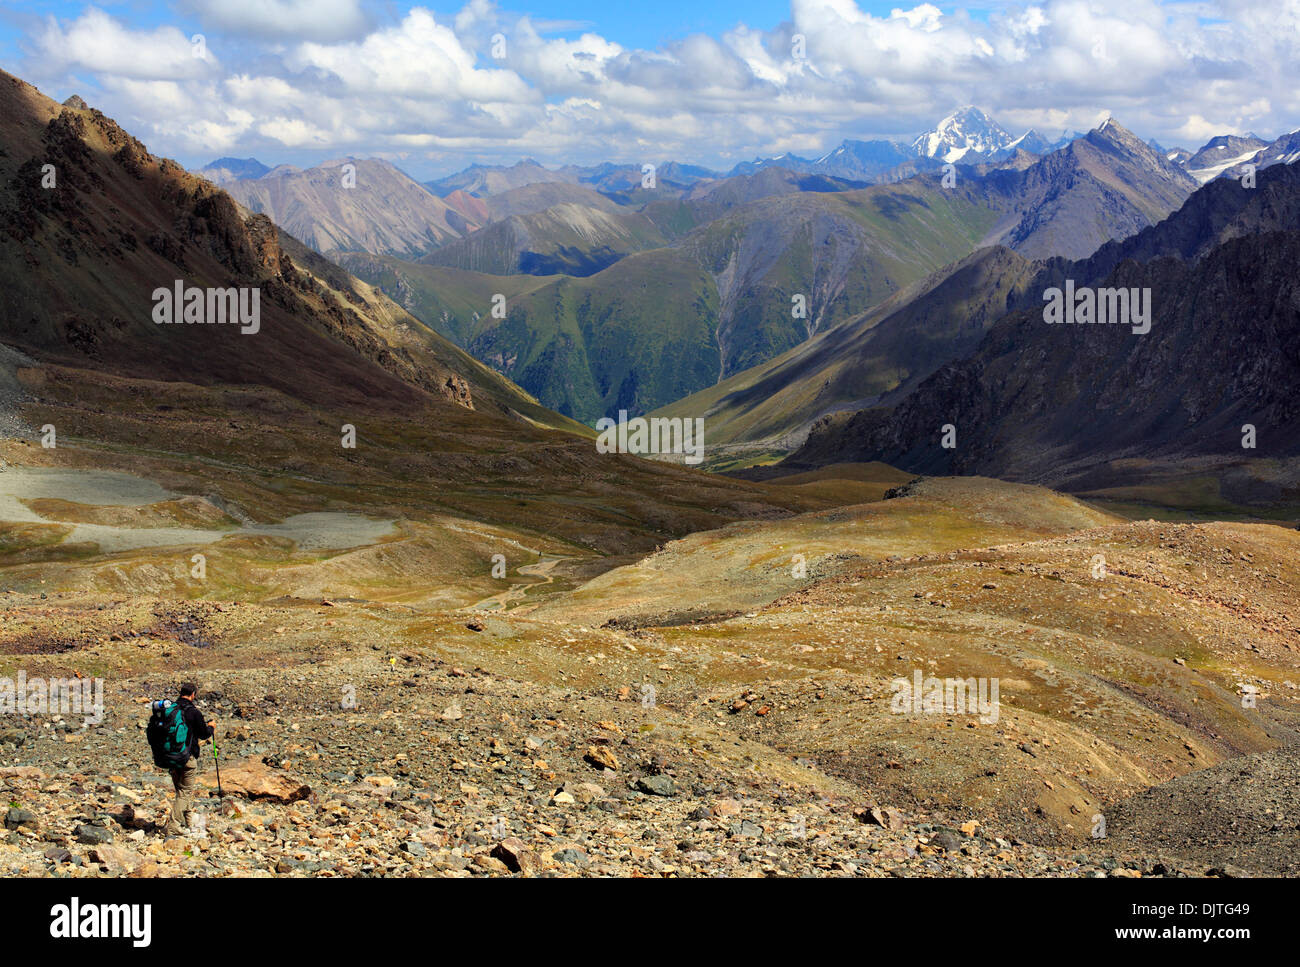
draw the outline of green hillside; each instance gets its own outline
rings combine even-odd
[[[970,253],[1000,214],[977,193],[944,189],[932,178],[908,183],[836,193],[797,193],[765,197],[736,207],[689,234],[676,245],[634,253],[591,275],[500,275],[363,254],[341,256],[346,268],[383,290],[420,319],[508,377],[552,409],[589,424],[620,409],[643,414],[712,386],[721,378],[769,360],[883,301],[897,290]],[[806,318],[795,317],[791,299],[797,294],[806,297]],[[506,298],[506,318],[492,317],[493,296]],[[455,245],[489,244],[492,228]],[[689,222],[689,202],[675,214]]]
[[[412,313],[518,383],[553,409],[589,424],[620,408],[642,413],[711,384],[717,374],[717,292],[709,276],[676,250],[662,249],[630,256],[589,278],[488,275],[382,257],[354,255],[345,260],[350,269],[396,298]],[[493,318],[492,307],[494,294],[505,296],[505,319]]]

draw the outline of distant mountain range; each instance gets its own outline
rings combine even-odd
[[[225,185],[228,192],[248,210],[266,215],[282,228],[320,253],[361,250],[416,258],[448,241],[463,237],[487,224],[430,193],[388,162],[376,159],[343,159],[304,170],[282,165],[259,177],[240,179]]]
[[[839,147],[816,159],[803,158],[790,154],[738,164],[731,170],[730,175],[751,174],[768,167],[780,167],[796,171],[871,182],[896,181],[921,171],[937,169],[948,163],[979,164],[1003,161],[1019,150],[1035,154],[1044,154],[1059,149],[1081,135],[1077,132],[1050,141],[1032,129],[1015,138],[978,107],[967,106],[940,121],[934,129],[906,142],[887,140],[845,140]]]
[[[700,166],[670,161],[656,165],[649,189],[641,165],[607,163],[550,169],[529,158],[509,166],[475,165],[443,178],[419,184],[386,161],[352,159],[358,189],[346,195],[333,191],[346,161],[329,162],[304,171],[286,165],[271,169],[255,159],[220,158],[195,173],[226,188],[250,210],[261,212],[323,254],[352,250],[417,259],[505,218],[543,211],[542,207],[484,206],[483,201],[533,187],[533,197],[552,197],[555,205],[575,203],[598,210],[597,195],[634,210],[657,201],[700,197],[735,179],[774,169],[831,180],[819,183],[807,178],[797,191],[832,191],[899,181],[949,165],[1021,167],[1086,136],[1078,132],[1065,132],[1053,142],[1032,129],[1015,138],[984,111],[970,105],[942,119],[935,128],[908,142],[885,140],[847,140],[821,157],[810,159],[791,154],[739,163],[725,174]],[[588,274],[641,247],[631,232],[605,226],[593,233],[591,252],[572,251],[560,259],[549,257],[568,243],[543,238],[537,251],[526,248],[537,235],[536,229],[516,224],[500,235],[506,248],[523,246],[514,260],[494,252],[490,257],[449,254],[443,262],[477,270]],[[1173,166],[1181,167],[1199,183],[1224,175],[1236,176],[1248,162],[1266,167],[1300,151],[1300,132],[1289,147],[1252,137],[1215,137],[1196,153],[1150,145]],[[538,184],[588,189],[575,194],[538,194]],[[590,213],[570,211],[554,220],[557,224],[594,220]]]
[[[1033,259],[1067,255],[1086,256],[1109,239],[1125,237],[1166,217],[1197,187],[1194,180],[1114,121],[1027,165],[964,169],[954,189],[944,189],[937,175],[921,176],[902,185],[930,184],[938,196],[958,194],[992,216],[958,261],[933,266],[938,274],[908,278],[906,288],[886,300],[857,303],[866,309],[821,327],[808,339],[750,369],[731,373],[714,385],[664,408],[663,415],[704,414],[713,444],[782,449],[800,440],[812,421],[825,413],[887,399],[907,389],[938,367],[970,350],[988,326],[1003,314],[1007,292],[1028,281]],[[1012,248],[1000,259],[966,258],[988,244]],[[952,300],[936,302],[928,293],[948,278]],[[888,194],[888,186],[875,186],[861,194]]]
[[[1208,177],[1229,176],[1250,160],[1269,165],[1300,151],[1300,134],[1268,144],[1254,138],[1216,138],[1194,154],[1143,142],[1114,121],[1049,142],[1032,129],[1016,138],[979,109],[968,106],[911,142],[847,141],[818,159],[785,156],[741,164],[726,175],[673,161],[657,166],[649,180],[639,166],[610,164],[549,169],[529,159],[510,166],[477,166],[421,186],[387,161],[344,159],[304,171],[286,166],[257,174],[260,164],[223,159],[209,168],[221,177],[246,172],[227,186],[234,197],[382,290],[422,320],[565,415],[588,423],[622,408],[634,413],[707,407],[714,442],[750,446],[777,440],[796,445],[819,415],[897,393],[970,348],[979,328],[952,340],[882,342],[892,325],[860,343],[832,330],[856,331],[897,293],[991,245],[1006,246],[1024,259],[1085,258],[1109,241],[1130,236],[1170,215]],[[844,374],[807,393],[796,385],[820,371],[805,355],[824,351],[830,339]],[[881,358],[856,359],[866,346],[891,347]],[[497,295],[507,299],[504,321],[488,311]],[[770,391],[770,401],[754,400],[754,386]]]
[[[268,173],[272,169],[253,158],[241,159],[227,157],[216,160],[194,173],[217,185],[224,187],[241,180],[257,179]]]
[[[908,142],[885,140],[846,140],[821,158],[809,159],[790,154],[738,163],[726,174],[703,166],[668,161],[655,165],[655,180],[671,192],[678,192],[703,182],[754,174],[769,167],[860,182],[893,181],[949,163],[977,164],[1004,160],[1019,149],[1040,155],[1057,149],[1082,135],[1077,132],[1050,141],[1033,130],[1014,138],[978,107],[966,107],[940,121],[936,128]],[[510,166],[476,164],[454,174],[423,183],[423,187],[443,199],[457,191],[482,199],[531,185],[546,183],[581,185],[609,195],[641,188],[644,173],[641,165],[605,163],[591,166],[567,165],[557,169],[549,169],[532,159],[524,159]],[[221,158],[194,172],[224,186],[265,176],[273,170],[254,159]],[[296,169],[281,167],[275,171],[297,173]]]
[[[348,269],[381,288],[415,314],[564,414],[587,422],[623,408],[635,414],[682,401],[672,412],[698,405],[697,392],[737,388],[746,370],[805,347],[911,284],[991,243],[1007,244],[1026,256],[1085,255],[1110,238],[1125,236],[1168,215],[1197,186],[1191,178],[1114,122],[1043,158],[1019,150],[1001,164],[958,166],[959,178],[950,188],[938,171],[893,184],[867,185],[777,168],[697,184],[679,197],[654,200],[633,209],[577,186],[549,183],[512,189],[483,201],[490,207],[523,211],[421,258],[422,266],[358,253],[339,256]],[[941,345],[904,366],[909,375],[948,360]],[[783,411],[792,431],[821,413],[790,405]],[[714,423],[710,431],[715,442],[729,441],[748,423]],[[507,296],[506,320],[491,319],[486,304],[495,292]],[[519,273],[538,267],[555,272],[542,283],[518,279]],[[882,390],[860,387],[826,405],[846,403]],[[896,369],[859,368],[862,385]],[[556,193],[567,193],[572,201],[532,212]],[[808,400],[826,404],[825,394],[815,393]],[[741,391],[731,403],[750,399]]]
[[[1300,167],[1277,164],[1260,172],[1254,188],[1221,178],[1198,190],[1175,214],[1127,239],[1107,243],[1087,260],[1045,262],[1005,300],[1006,309],[964,357],[939,368],[895,402],[823,418],[788,463],[792,470],[847,460],[881,460],[917,473],[994,475],[1101,493],[1124,478],[1130,485],[1161,468],[1189,466],[1218,482],[1217,495],[1245,503],[1294,497],[1300,480],[1274,461],[1300,457],[1300,408],[1292,392],[1300,379],[1300,279],[1293,270],[1300,257]],[[1070,280],[1072,286],[1150,291],[1150,332],[1136,335],[1128,326],[1049,325],[1043,320],[1044,293]],[[953,276],[932,287],[923,298],[948,305],[971,302],[970,281]],[[974,298],[1001,302],[1002,291],[981,282]],[[955,447],[941,445],[942,425],[955,426]]]

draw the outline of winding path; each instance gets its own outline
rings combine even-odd
[[[538,587],[553,583],[554,579],[552,572],[555,566],[562,561],[572,559],[566,556],[543,554],[537,562],[520,566],[516,572],[520,575],[543,578],[540,582],[514,583],[506,590],[482,600],[471,606],[471,610],[498,611],[505,611],[509,603],[523,599],[530,588]]]

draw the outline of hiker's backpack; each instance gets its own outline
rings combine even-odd
[[[184,768],[190,757],[189,731],[181,706],[177,703],[165,700],[157,700],[152,705],[153,712],[146,729],[146,735],[151,748],[155,765],[164,769]]]

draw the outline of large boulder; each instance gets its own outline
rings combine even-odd
[[[222,769],[221,780],[222,791],[227,794],[245,797],[252,800],[266,800],[282,803],[290,803],[307,798],[311,793],[310,786],[285,770],[272,768],[256,758],[249,759],[229,765]],[[217,785],[216,773],[205,773],[200,778],[200,783],[206,787],[215,789]]]
[[[144,857],[132,850],[107,844],[98,844],[90,852],[89,857],[92,862],[102,865],[110,875],[130,874],[144,863]]]
[[[5,766],[0,768],[0,778],[13,778],[42,780],[46,778],[46,773],[37,767],[25,766]]]

